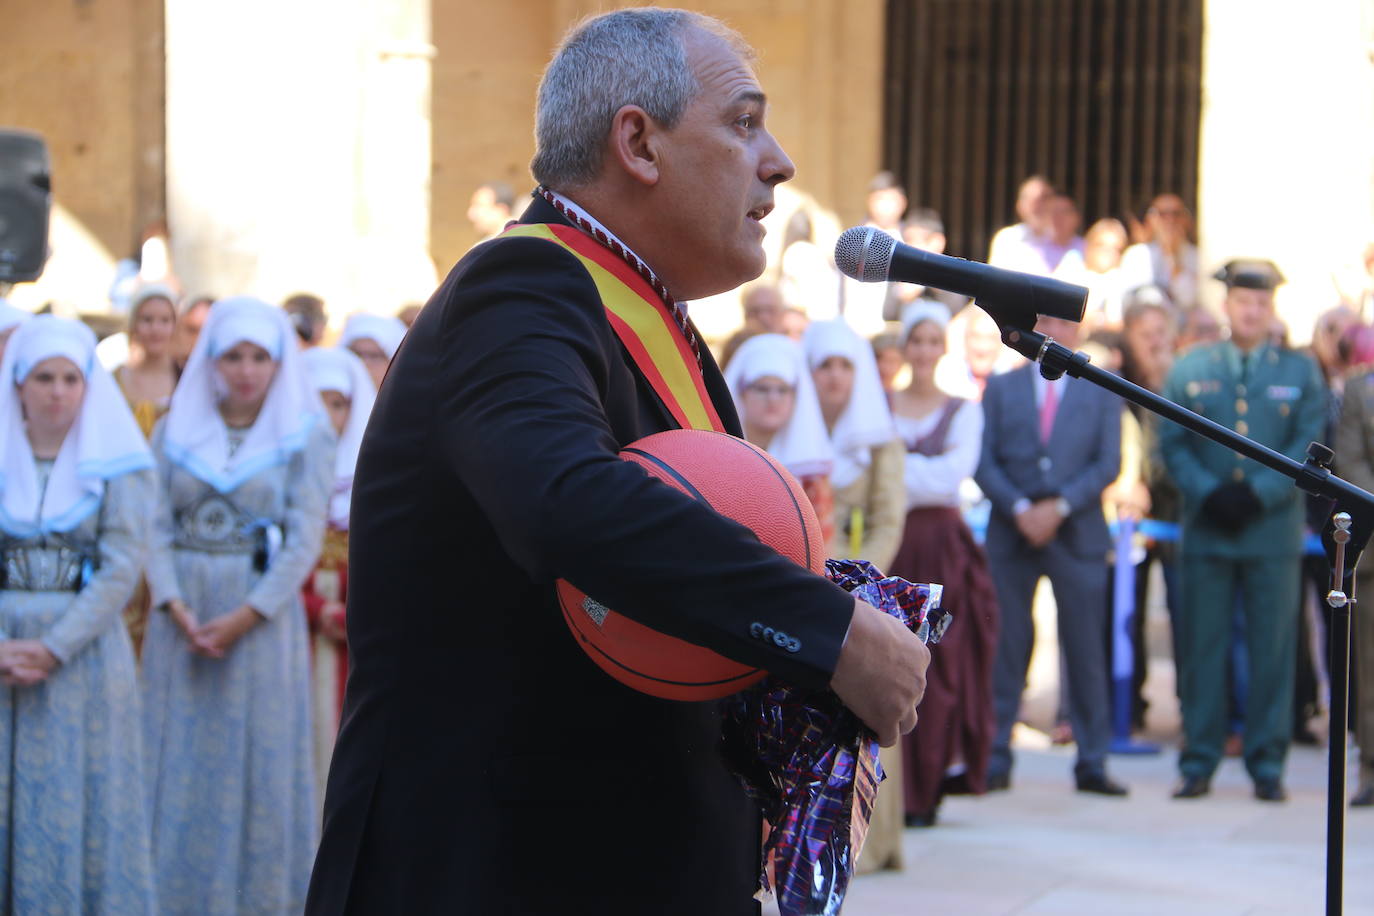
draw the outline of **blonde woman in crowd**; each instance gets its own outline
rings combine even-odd
[[[802,347],[784,334],[759,334],[743,342],[723,372],[732,395],[748,442],[766,450],[800,481],[820,520],[823,535],[828,543],[834,534],[833,495],[829,476],[835,459]]]
[[[114,375],[124,396],[146,437],[150,437],[155,423],[167,412],[178,377],[172,353],[173,337],[177,321],[174,293],[168,286],[152,285],[141,288],[132,297],[129,318],[130,355],[127,361],[115,370]]]
[[[901,539],[904,507],[903,480],[905,450],[896,434],[872,347],[841,318],[811,323],[804,337],[804,346],[827,431],[835,457],[830,479],[834,496],[834,535],[827,545],[828,556],[868,560],[884,573],[891,565]],[[881,762],[889,778],[881,785],[868,837],[857,868],[862,871],[902,867],[902,836],[903,822],[901,745],[882,749]]]
[[[911,581],[943,583],[945,604],[959,620],[935,650],[918,728],[903,740],[906,815],[909,826],[933,826],[942,797],[952,793],[982,793],[986,787],[986,772],[995,725],[992,698],[992,667],[996,650],[999,614],[985,555],[960,515],[960,489],[978,467],[984,419],[979,402],[949,396],[935,384],[936,367],[945,352],[948,311],[939,303],[917,300],[904,310],[902,340],[911,375],[909,386],[893,395],[893,409],[897,431],[905,446],[905,530],[891,572]]]
[[[172,353],[173,337],[177,321],[174,290],[162,284],[150,284],[136,290],[132,296],[129,318],[129,358],[112,373],[145,438],[151,437],[154,424],[167,412],[178,375]],[[141,577],[136,590],[124,612],[124,619],[134,645],[135,656],[139,656],[150,603],[146,583]]]
[[[346,321],[338,345],[350,350],[362,360],[372,377],[375,386],[379,389],[387,370],[407,331],[406,325],[399,318],[357,312]]]
[[[317,786],[321,799],[339,725],[348,666],[345,620],[348,581],[349,517],[354,474],[358,453],[377,392],[365,366],[352,352],[342,348],[312,348],[302,354],[312,382],[323,401],[332,427],[339,439],[334,466],[334,482],[321,555],[303,590],[305,609],[310,628]]]
[[[335,436],[301,360],[293,329],[283,311],[256,299],[233,298],[214,304],[154,440],[163,499],[147,573],[154,603],[143,654],[145,735],[150,764],[154,861],[162,910],[166,914],[296,913],[302,911],[319,829],[309,709],[309,666],[305,615],[300,590],[319,553],[334,479]]]
[[[26,322],[7,344],[0,373],[0,545],[4,574],[0,595],[0,773],[0,913],[152,914],[157,911],[152,873],[134,654],[120,615],[134,588],[144,558],[149,507],[156,504],[152,457],[112,378],[95,358],[96,337],[84,324],[44,315]]]

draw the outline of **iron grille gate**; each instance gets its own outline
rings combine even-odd
[[[905,183],[913,206],[932,206],[944,217],[951,254],[983,260],[994,231],[1013,221],[1015,188],[1026,175],[1042,173],[1077,201],[1086,226],[1099,217],[1137,215],[1152,193],[1176,191],[1191,208],[1196,199],[1203,0],[888,0],[884,161]]]

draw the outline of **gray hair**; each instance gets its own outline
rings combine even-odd
[[[543,74],[538,93],[535,130],[536,152],[530,167],[537,182],[555,188],[572,188],[592,182],[600,172],[603,147],[615,113],[626,105],[637,105],[662,127],[672,129],[701,88],[689,61],[684,38],[693,27],[726,41],[745,61],[753,61],[754,53],[741,36],[716,19],[690,11],[667,8],[638,8],[620,10],[582,20],[569,31]]]

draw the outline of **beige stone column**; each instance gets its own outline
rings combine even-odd
[[[168,210],[177,268],[188,288],[223,295],[250,293],[275,301],[299,289],[323,295],[334,318],[358,309],[392,312],[406,300],[427,295],[434,277],[427,257],[429,152],[428,5],[426,0],[334,0],[327,4],[302,0],[241,0],[234,4],[207,4],[194,0],[166,0],[166,158]]]
[[[1293,342],[1306,342],[1317,314],[1337,301],[1333,273],[1358,256],[1374,225],[1374,8],[1373,0],[1326,0],[1298,5],[1284,0],[1207,0],[1206,9],[1198,212],[1202,266],[1205,277],[1231,257],[1261,257],[1273,259],[1289,279],[1278,295],[1280,314],[1288,321]],[[1219,282],[1204,280],[1204,301],[1217,304],[1223,291]]]

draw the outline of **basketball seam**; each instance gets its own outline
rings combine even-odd
[[[708,499],[677,471],[665,462],[653,454],[634,448],[624,448],[622,452],[636,455],[646,459],[669,475],[690,495],[696,500],[714,508]]]

